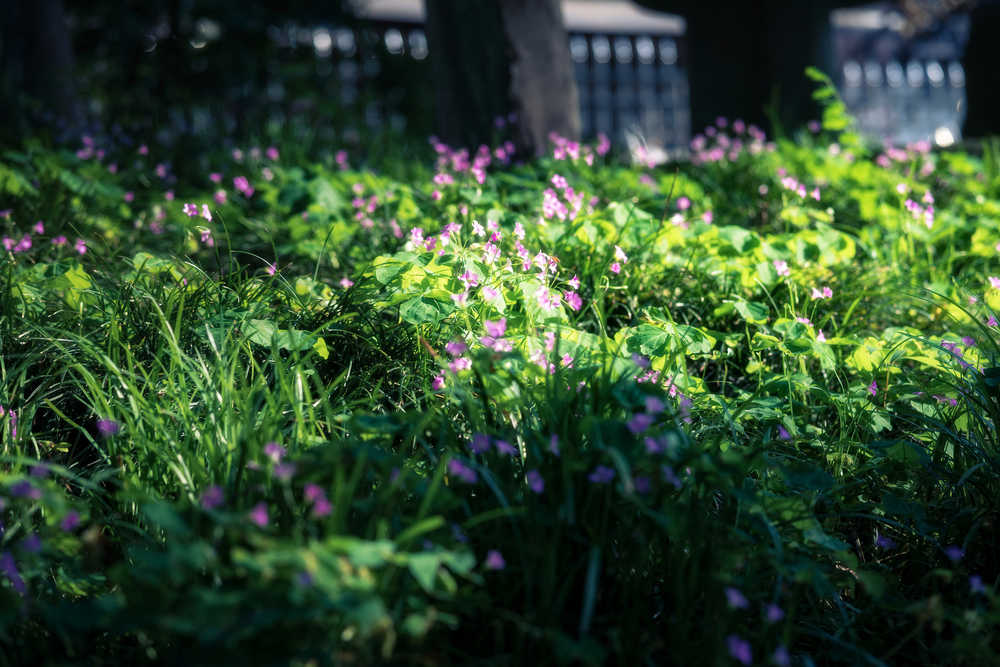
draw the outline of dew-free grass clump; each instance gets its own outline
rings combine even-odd
[[[206,148],[199,178],[175,178],[153,144],[129,148],[86,136],[72,151],[32,141],[7,155],[0,176],[0,437],[3,465],[0,480],[0,635],[10,662],[225,662],[341,664],[989,664],[998,649],[997,542],[1000,262],[1000,176],[977,156],[923,146],[872,148],[832,116],[796,138],[773,139],[739,121],[721,122],[694,138],[690,160],[661,166],[620,162],[605,137],[592,146],[555,137],[549,157],[513,164],[510,146],[457,149],[435,141],[425,157],[372,159],[333,145],[293,161],[278,135],[265,147]]]

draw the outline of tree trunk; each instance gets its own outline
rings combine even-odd
[[[568,36],[564,24],[559,0],[501,0],[500,5],[504,27],[513,55],[511,66],[511,89],[514,106],[518,114],[516,129],[517,143],[522,150],[539,155],[546,151],[549,133],[554,132],[571,139],[579,139],[580,129],[579,102],[572,62],[569,56]]]
[[[824,2],[785,3],[755,0],[727,6],[720,17],[720,10],[709,3],[699,3],[683,7],[688,27],[686,34],[690,61],[690,82],[693,131],[697,132],[720,116],[743,119],[774,131],[792,129],[817,116],[819,110],[811,98],[812,84],[803,73],[808,65],[829,71],[833,63],[827,54],[830,45],[829,8]],[[773,103],[773,117],[766,116]],[[782,127],[773,127],[772,119]]]
[[[435,92],[437,133],[440,139],[454,146],[474,146],[491,140],[495,118],[505,116],[510,108],[509,95],[510,75],[505,40],[501,26],[500,10],[496,0],[469,2],[465,0],[426,0],[426,24]]]
[[[971,16],[971,29],[963,61],[965,70],[967,111],[963,132],[965,137],[980,137],[1000,134],[1000,42],[997,37],[1000,26],[1000,2],[982,2],[973,9]]]
[[[559,0],[426,0],[426,20],[436,97],[436,124],[439,137],[449,144],[473,147],[490,141],[496,136],[495,119],[506,117],[512,111],[518,115],[513,130],[519,154],[541,154],[546,150],[548,133],[555,132],[572,139],[578,138],[580,127],[577,92]]]

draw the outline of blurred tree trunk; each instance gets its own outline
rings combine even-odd
[[[973,9],[971,15],[971,29],[963,60],[966,76],[967,114],[962,134],[967,137],[981,137],[989,135],[1000,135],[1000,39],[1000,2],[981,1]]]
[[[833,62],[827,53],[830,42],[829,12],[832,4],[825,2],[775,2],[767,0],[751,0],[728,5],[722,11],[711,3],[675,3],[688,21],[687,40],[689,57],[692,116],[692,130],[697,132],[720,116],[731,118],[739,117],[774,131],[792,129],[817,116],[818,110],[811,97],[812,84],[803,74],[806,67],[812,65],[829,72]]]
[[[501,0],[500,6],[505,30],[513,55],[511,66],[511,87],[515,110],[519,115],[516,131],[516,143],[527,152],[539,155],[546,151],[549,132],[554,132],[571,139],[579,139],[580,129],[579,102],[573,68],[569,53],[568,36],[565,28],[559,0]]]
[[[438,136],[448,144],[474,146],[489,139],[493,130],[493,118],[506,115],[510,107],[508,96],[510,77],[499,6],[496,0],[469,2],[462,0],[426,0],[426,21],[436,105],[436,125]]]
[[[40,101],[42,113],[70,126],[80,119],[75,93],[73,66],[74,62],[69,30],[61,0],[0,0],[0,13],[3,17],[0,39],[0,67],[2,71],[5,114],[17,114],[11,103],[20,92]]]
[[[547,135],[552,131],[571,138],[578,138],[580,125],[577,95],[559,0],[426,0],[426,21],[436,97],[436,124],[440,138],[450,144],[472,146],[490,142],[495,132],[494,120],[516,112],[514,135],[520,153],[542,154],[547,146]]]

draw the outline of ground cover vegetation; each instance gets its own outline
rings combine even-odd
[[[420,157],[312,141],[311,128],[288,122],[238,146],[210,142],[167,164],[155,142],[87,135],[70,147],[30,138],[0,161],[0,571],[0,655],[11,665],[78,662],[312,664],[994,664],[999,643],[1000,333],[1000,163],[988,144],[984,155],[871,145],[856,136],[829,82],[814,72],[825,117],[794,138],[769,139],[756,127],[722,119],[694,139],[690,161],[659,166],[624,163],[603,138],[589,145],[554,137],[547,158],[516,162],[499,126],[496,145],[464,151],[432,140]]]

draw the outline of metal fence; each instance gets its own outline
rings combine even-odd
[[[569,49],[576,73],[583,133],[590,138],[602,131],[619,144],[631,138],[672,151],[686,149],[691,136],[688,73],[684,21],[679,17],[648,12],[628,3],[564,0],[564,15],[569,35]],[[838,84],[848,108],[857,118],[863,133],[899,144],[930,138],[942,146],[960,140],[965,111],[965,75],[959,60],[963,50],[961,15],[948,20],[959,27],[906,41],[894,27],[891,9],[838,10],[832,16]],[[423,3],[419,0],[383,0],[369,4],[362,28],[324,27],[298,30],[298,44],[311,46],[321,60],[325,60],[337,79],[340,101],[351,106],[362,101],[368,125],[405,125],[405,108],[395,108],[379,98],[364,99],[365,86],[385,75],[385,64],[397,58],[425,68],[430,47],[423,27]]]

